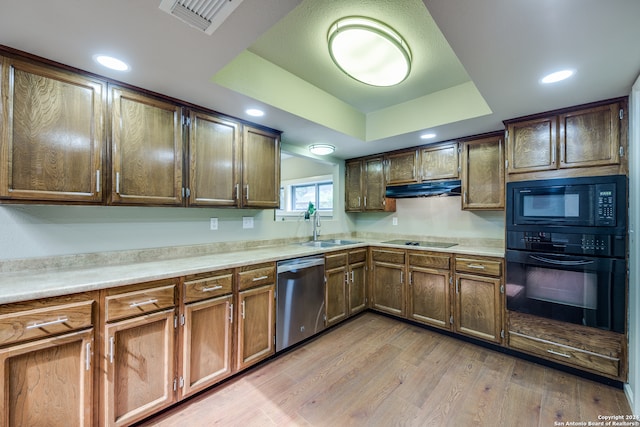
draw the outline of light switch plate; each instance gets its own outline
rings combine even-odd
[[[243,217],[243,229],[249,229],[254,228],[254,218],[252,217]]]
[[[392,217],[392,224],[393,226],[397,226],[398,224],[398,218],[396,217]]]
[[[210,230],[218,230],[218,218],[210,218]]]

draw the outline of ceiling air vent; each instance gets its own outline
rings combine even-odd
[[[242,2],[244,0],[162,0],[159,8],[164,11],[172,15],[193,27],[198,29],[210,35],[215,31]]]

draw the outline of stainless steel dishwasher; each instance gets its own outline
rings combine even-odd
[[[299,342],[325,329],[325,307],[324,303],[325,293],[324,264],[324,256],[312,256],[278,262],[277,267],[277,285],[276,302],[277,306],[276,325],[276,352]]]

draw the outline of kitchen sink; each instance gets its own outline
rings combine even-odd
[[[311,241],[300,243],[301,246],[314,247],[322,248],[331,247],[361,243],[361,242],[357,241],[341,239],[325,239],[323,240]]]
[[[327,239],[325,240],[320,240],[321,242],[325,242],[330,243],[336,245],[348,245],[362,243],[359,241],[348,240],[342,239]]]

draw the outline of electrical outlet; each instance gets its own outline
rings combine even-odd
[[[210,230],[218,230],[218,218],[210,218]]]
[[[254,228],[254,218],[252,217],[243,217],[243,229],[250,229]]]
[[[398,224],[398,218],[396,217],[392,217],[392,224],[393,226],[397,226]]]

